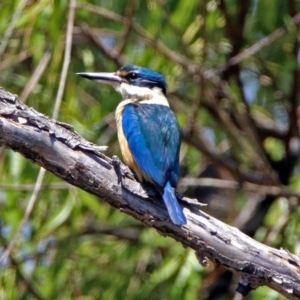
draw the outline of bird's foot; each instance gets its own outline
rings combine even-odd
[[[135,178],[133,173],[131,171],[127,166],[123,165],[118,157],[114,155],[112,158],[112,164],[118,177],[118,183],[121,183],[122,185],[122,179],[123,177],[127,177],[131,179],[133,179]]]

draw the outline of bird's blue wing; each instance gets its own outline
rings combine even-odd
[[[168,106],[153,104],[141,104],[129,104],[125,106],[122,118],[122,125],[124,134],[128,142],[129,147],[135,160],[139,167],[144,172],[157,184],[164,187],[169,180],[172,186],[177,186],[179,172],[180,129],[175,115]]]

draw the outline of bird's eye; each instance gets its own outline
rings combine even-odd
[[[138,77],[137,73],[133,72],[128,74],[128,79],[136,79]]]

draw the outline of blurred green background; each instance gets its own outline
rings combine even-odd
[[[181,193],[208,203],[207,212],[265,244],[278,248],[282,247],[297,255],[300,249],[299,232],[299,204],[300,178],[298,158],[300,153],[299,118],[300,75],[299,70],[300,49],[299,44],[300,33],[292,18],[300,9],[300,0],[273,1],[265,0],[166,0],[92,1],[76,0],[75,21],[70,23],[73,30],[71,56],[58,120],[71,124],[86,139],[100,145],[108,145],[107,156],[120,155],[114,120],[114,110],[121,98],[110,86],[103,86],[76,76],[75,72],[94,71],[114,71],[124,64],[134,63],[163,73],[167,77],[169,102],[178,117],[182,129],[183,139],[181,151],[181,180],[177,190]],[[67,184],[46,172],[37,200],[27,222],[23,225],[9,256],[0,266],[0,299],[78,299],[82,300],[103,299],[232,299],[238,280],[232,273],[210,262],[206,269],[199,264],[193,251],[170,239],[162,236],[130,217],[116,210],[97,198]],[[71,5],[69,1],[1,0],[0,5],[0,86],[18,95],[23,102],[44,114],[52,116],[62,75],[66,45],[67,24]],[[36,183],[39,167],[9,149],[0,148],[0,257],[18,231]],[[277,293],[266,287],[259,287],[244,299],[285,299]]]

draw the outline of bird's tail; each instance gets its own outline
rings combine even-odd
[[[163,199],[167,208],[170,217],[173,223],[177,225],[182,225],[187,223],[186,217],[185,216],[180,205],[179,204],[175,195],[174,191],[169,182],[168,182],[164,188],[164,190]]]

